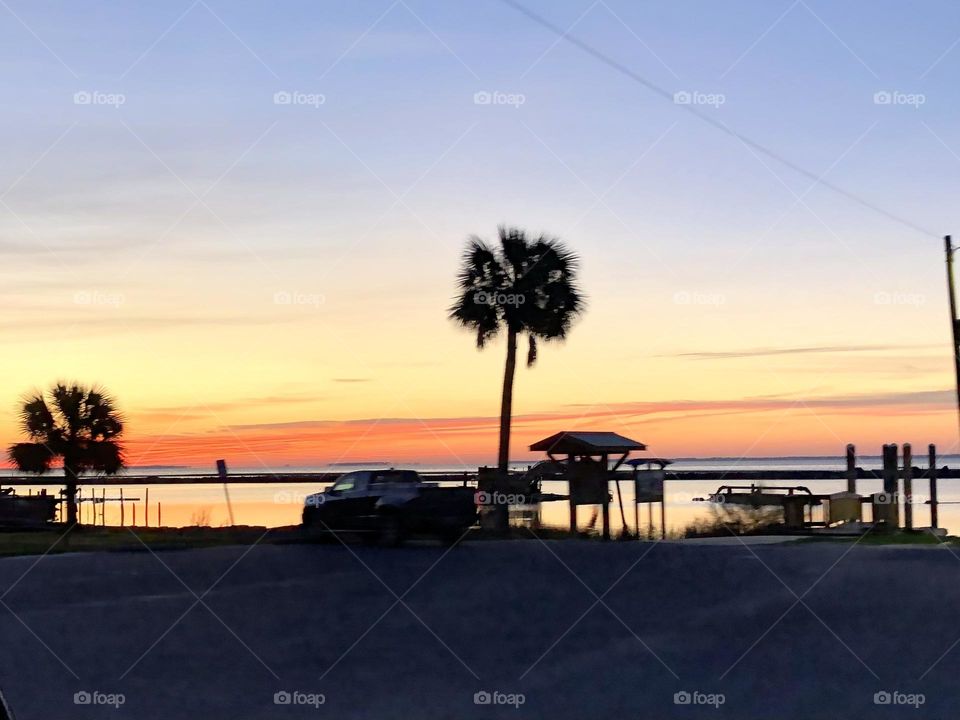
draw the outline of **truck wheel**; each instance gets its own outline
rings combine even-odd
[[[387,547],[398,547],[403,543],[404,537],[403,525],[400,517],[395,513],[386,513],[380,516],[378,526],[378,540],[381,545]]]

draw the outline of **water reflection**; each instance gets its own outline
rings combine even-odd
[[[168,484],[113,486],[83,486],[81,496],[81,522],[92,523],[95,509],[97,524],[151,526],[184,527],[200,525],[216,527],[229,525],[229,513],[222,484]],[[299,525],[304,497],[326,487],[330,483],[304,482],[300,483],[239,483],[230,485],[229,490],[235,524],[271,527]],[[665,514],[668,534],[681,534],[690,524],[711,519],[710,503],[695,501],[717,490],[717,482],[672,480],[665,484]],[[569,524],[569,506],[565,500],[513,508],[512,515],[517,523],[532,528],[542,527],[567,528]],[[660,534],[660,507],[641,504],[635,514],[632,482],[622,482],[621,489],[627,526],[632,533],[639,514],[642,535],[646,535],[652,527],[655,538]],[[946,504],[960,501],[960,495],[949,481],[940,481],[940,525],[953,534],[960,534],[960,504]],[[914,481],[914,526],[921,527],[930,525],[927,482]],[[600,529],[599,506],[580,506],[577,523],[581,530]],[[845,489],[844,481],[814,480],[803,483],[815,494],[827,494]],[[612,536],[619,534],[623,527],[615,486],[611,483],[610,488],[613,498],[609,513]],[[882,480],[858,480],[858,493],[865,495],[882,490]],[[20,494],[37,493],[42,488],[55,495],[62,489],[58,484],[17,488]],[[565,482],[543,481],[542,492],[566,494]],[[93,496],[107,499],[107,503],[89,502]],[[124,499],[122,509],[119,500],[122,491]]]

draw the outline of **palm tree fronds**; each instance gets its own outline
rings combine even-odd
[[[48,446],[40,442],[34,443],[19,443],[12,445],[8,448],[8,457],[18,470],[29,473],[42,474],[49,470],[56,455]]]
[[[19,416],[21,428],[30,438],[39,438],[47,435],[55,428],[56,423],[53,415],[40,392],[23,397],[21,409]]]
[[[107,440],[87,443],[80,451],[76,459],[76,464],[78,471],[92,471],[110,475],[115,474],[125,466],[123,451],[121,446],[115,442]]]

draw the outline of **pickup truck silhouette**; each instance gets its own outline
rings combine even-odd
[[[328,490],[308,496],[305,500],[302,519],[305,530],[321,537],[342,533],[362,535],[367,541],[393,547],[402,544],[406,538],[416,535],[433,535],[446,544],[456,543],[477,520],[475,489],[467,487],[443,487],[423,482],[415,471],[386,469],[356,471],[343,474]]]

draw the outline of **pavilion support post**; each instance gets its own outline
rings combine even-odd
[[[605,482],[605,491],[602,499],[603,501],[601,508],[602,512],[602,539],[609,542],[610,536],[609,507],[609,485]],[[608,456],[605,454],[601,456],[601,470],[605,480],[608,476]]]
[[[853,444],[846,445],[846,467],[847,489],[848,493],[856,493],[857,480],[856,459],[856,450]]]
[[[638,466],[634,466],[634,497],[633,501],[634,505],[634,514],[636,538],[639,542],[641,539],[640,525],[639,498],[638,487],[639,471]]]
[[[617,476],[615,479],[618,501],[622,524],[621,538],[622,537],[628,534],[629,528],[626,520],[620,480]]]
[[[930,507],[931,527],[934,529],[938,528],[938,508],[937,485],[936,445],[930,444],[928,450],[928,471],[929,489]]]
[[[666,512],[665,507],[666,495],[666,478],[664,477],[661,487],[661,539],[666,539],[667,530],[666,521]]]
[[[913,530],[913,507],[912,509],[913,495],[912,451],[910,443],[903,443],[903,477],[904,499],[904,524],[906,530]]]
[[[572,536],[576,537],[578,533],[577,518],[577,507],[575,502],[572,484],[573,480],[568,480],[569,509],[570,515],[570,532]],[[574,457],[571,453],[568,457],[568,467],[572,467],[574,462]]]

